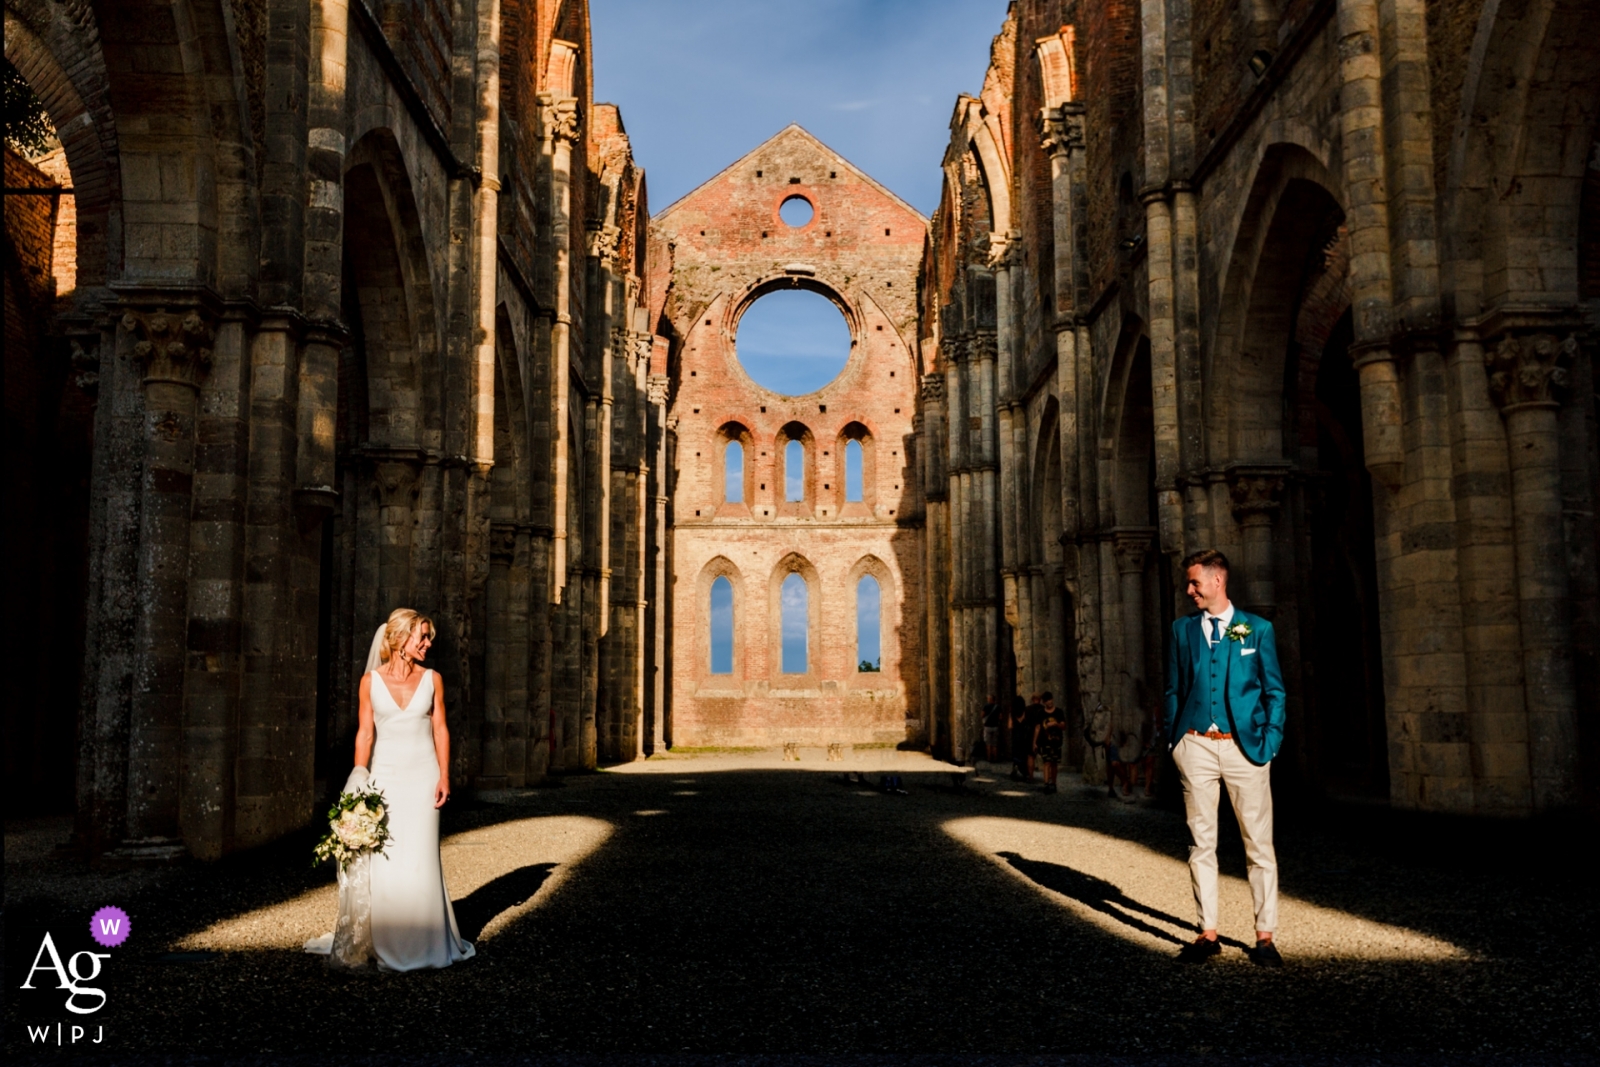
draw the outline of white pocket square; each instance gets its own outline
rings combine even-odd
[[[1258,650],[1256,649],[1247,648],[1241,650],[1241,656],[1247,656],[1255,654]]]

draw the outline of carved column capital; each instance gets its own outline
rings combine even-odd
[[[998,351],[997,338],[993,332],[980,332],[969,342],[971,358],[978,361],[992,361],[996,359]]]
[[[541,118],[547,135],[553,140],[566,142],[569,146],[576,144],[579,138],[580,109],[576,97],[559,97],[549,94],[541,94],[540,99]]]
[[[515,546],[518,527],[516,523],[492,522],[490,526],[489,553],[491,560],[509,562],[515,557]]]
[[[1491,395],[1504,415],[1522,406],[1559,406],[1568,386],[1568,369],[1578,354],[1579,344],[1576,334],[1570,334],[1563,340],[1553,333],[1541,332],[1527,335],[1509,335],[1501,339],[1498,345],[1485,350],[1485,362],[1489,372],[1489,384]]]
[[[1070,156],[1072,152],[1082,150],[1085,145],[1084,114],[1082,104],[1068,103],[1055,108],[1043,107],[1038,115],[1042,149],[1050,156]]]
[[[1275,514],[1281,507],[1281,497],[1286,478],[1282,470],[1238,468],[1227,472],[1234,516],[1245,527],[1270,525]]]
[[[921,380],[921,399],[925,405],[944,405],[946,392],[946,384],[943,375],[937,374],[924,374]]]
[[[195,308],[175,313],[158,307],[152,310],[132,309],[125,311],[120,321],[120,328],[134,339],[131,353],[142,369],[144,382],[170,382],[197,389],[210,367],[215,330],[209,316]]]
[[[1021,246],[1019,241],[1013,239],[1012,235],[996,233],[990,233],[987,238],[986,263],[991,270],[1007,270],[1017,264]]]
[[[368,449],[365,456],[373,464],[374,477],[379,493],[380,505],[384,507],[410,507],[420,492],[420,475],[424,458],[418,453],[403,449]]]
[[[1112,543],[1119,573],[1126,574],[1141,573],[1148,553],[1154,541],[1155,532],[1152,528],[1138,527],[1123,527],[1112,530]]]
[[[661,375],[650,375],[647,381],[647,400],[652,405],[663,405],[668,401],[669,387],[669,380],[667,376]]]
[[[610,224],[590,228],[587,232],[588,253],[598,259],[602,268],[615,273],[619,258],[621,230],[617,227]]]

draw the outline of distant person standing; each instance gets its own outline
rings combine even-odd
[[[1165,728],[1180,776],[1192,841],[1189,863],[1201,934],[1179,952],[1179,960],[1196,963],[1220,954],[1216,851],[1220,786],[1226,785],[1244,842],[1255,914],[1256,946],[1248,955],[1258,965],[1277,968],[1283,961],[1273,942],[1277,921],[1278,879],[1274,848],[1270,763],[1282,743],[1286,698],[1271,622],[1235,608],[1227,596],[1228,560],[1220,551],[1204,550],[1185,558],[1186,591],[1200,611],[1173,623],[1165,695]]]
[[[988,762],[993,763],[998,759],[1000,729],[1005,710],[1003,705],[999,702],[995,694],[990,694],[983,710],[983,738]]]
[[[1043,792],[1053,794],[1057,792],[1057,781],[1066,729],[1066,718],[1064,713],[1056,707],[1052,693],[1046,691],[1042,698],[1042,715],[1036,733],[1036,746],[1041,760],[1044,765],[1044,779]]]
[[[1013,701],[1011,738],[1014,767],[1013,779],[1032,782],[1034,769],[1035,737],[1038,718],[1034,713],[1038,703],[1026,704],[1019,693]]]

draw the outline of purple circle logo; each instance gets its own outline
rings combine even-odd
[[[91,935],[96,942],[102,946],[110,948],[119,946],[128,938],[130,931],[130,921],[128,916],[121,908],[114,906],[106,906],[95,912],[90,921]]]

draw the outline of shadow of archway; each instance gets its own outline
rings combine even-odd
[[[1132,899],[1113,883],[1059,864],[1027,859],[1015,852],[1004,851],[996,853],[1022,875],[1044,888],[1075,900],[1123,924],[1162,940],[1181,945],[1183,940],[1130,914],[1132,912],[1180,927],[1187,925],[1181,919]],[[1220,940],[1225,944],[1243,949],[1247,947],[1241,941],[1223,936]]]
[[[547,862],[523,866],[496,877],[455,903],[454,910],[461,937],[469,941],[476,940],[488,924],[499,915],[528,901],[534,896],[558,865]]]

